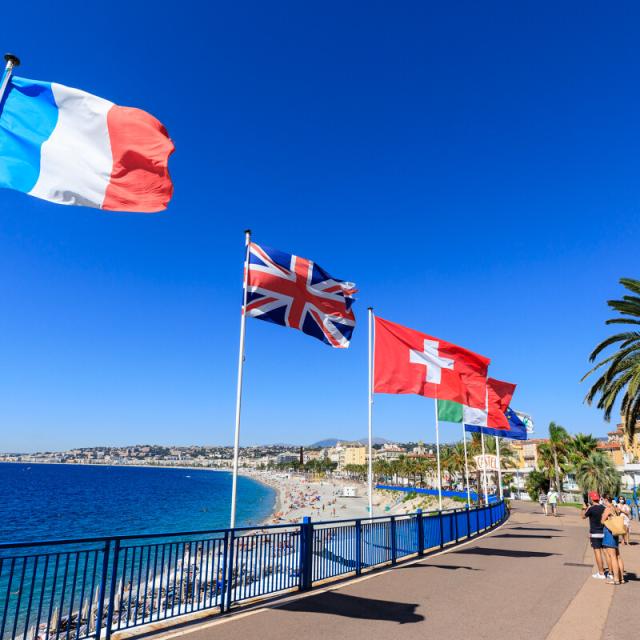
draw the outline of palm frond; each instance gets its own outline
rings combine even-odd
[[[626,435],[633,437],[637,420],[640,416],[640,331],[626,331],[612,335],[598,344],[589,357],[590,362],[594,363],[604,350],[615,345],[615,352],[598,362],[583,376],[582,381],[599,370],[599,376],[588,391],[585,397],[586,404],[591,404],[597,399],[596,406],[603,411],[605,420],[609,421],[616,405],[620,401],[620,412],[624,418]],[[606,324],[640,325],[640,279],[621,278],[620,283],[629,291],[621,299],[608,301],[608,306],[619,313],[619,317],[607,320]]]
[[[617,333],[602,341],[591,353],[589,357],[590,362],[593,362],[598,356],[603,351],[608,347],[617,342],[624,342],[638,336],[637,332],[633,331],[626,331],[623,333]],[[617,357],[620,353],[615,353],[612,357]]]
[[[635,316],[640,316],[640,301],[636,302],[634,298],[631,300],[614,300],[608,301],[608,305],[613,309],[624,315]]]
[[[619,281],[624,287],[631,291],[640,295],[640,280],[629,278],[622,277]]]
[[[636,320],[627,318],[613,318],[608,320],[607,319],[604,323],[608,325],[613,324],[625,324],[640,325],[640,320]]]

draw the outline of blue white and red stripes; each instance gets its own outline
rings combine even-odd
[[[151,115],[139,109],[118,106],[109,101],[86,92],[59,84],[12,77],[0,113],[0,187],[10,188],[59,204],[88,206],[109,210],[151,212],[164,210],[172,196],[173,187],[168,170],[168,158],[175,148],[162,124]]]

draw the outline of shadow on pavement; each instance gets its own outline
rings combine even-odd
[[[512,526],[510,527],[506,527],[510,530],[515,530],[538,531],[546,531],[559,532],[563,531],[562,529],[542,527],[536,527]]]
[[[536,539],[543,539],[562,538],[566,536],[534,534],[517,534],[503,533],[505,534],[494,535],[493,538],[504,538],[527,539],[531,538]]]
[[[526,551],[522,550],[504,549],[477,547],[478,548],[463,549],[459,551],[453,551],[451,555],[463,554],[512,557],[521,558],[538,558],[559,555],[559,554],[548,552]]]
[[[278,610],[284,610],[294,612],[326,613],[359,619],[382,620],[396,622],[400,624],[422,622],[425,617],[415,612],[417,604],[406,603],[359,597],[335,592],[329,592],[321,594],[303,598],[278,607]]]
[[[482,569],[475,568],[470,566],[460,565],[452,565],[430,564],[421,564],[417,564],[409,565],[403,568],[409,569],[420,568],[426,569],[429,568],[439,568],[449,570],[456,570],[461,569],[471,571],[482,571]]]

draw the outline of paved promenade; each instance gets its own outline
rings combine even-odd
[[[490,535],[446,553],[411,564],[387,570],[303,596],[298,595],[229,617],[202,624],[197,628],[164,633],[165,637],[179,637],[185,640],[281,640],[285,638],[304,638],[310,640],[364,639],[369,640],[444,638],[455,640],[514,638],[561,640],[622,640],[640,637],[640,624],[637,613],[640,600],[640,584],[635,574],[640,572],[640,539],[637,521],[631,547],[622,547],[630,582],[617,587],[592,579],[592,556],[587,537],[587,527],[575,508],[561,508],[559,518],[541,516],[533,504],[516,504],[508,522]]]

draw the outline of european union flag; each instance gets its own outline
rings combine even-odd
[[[505,413],[509,423],[509,430],[491,428],[465,424],[465,431],[470,432],[482,433],[488,435],[517,440],[527,440],[527,430],[525,424],[510,407]]]

